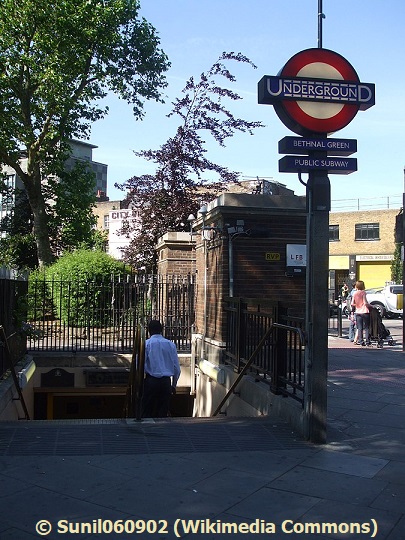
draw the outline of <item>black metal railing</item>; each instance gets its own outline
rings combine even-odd
[[[27,326],[28,330],[28,349],[34,351],[40,350],[53,351],[107,351],[128,352],[132,351],[136,326],[150,319],[158,319],[163,323],[165,336],[174,341],[180,352],[191,350],[191,332],[194,321],[194,276],[131,275],[122,277],[116,275],[102,282],[90,280],[67,281],[37,279],[29,281]]]
[[[11,357],[17,361],[22,358],[26,351],[26,338],[22,324],[25,314],[25,300],[27,292],[27,280],[26,276],[18,276],[11,270],[0,266],[0,325],[4,328],[4,332],[7,337],[7,349],[10,351]],[[0,346],[0,377],[8,370],[9,366],[6,349]]]
[[[124,411],[124,417],[136,418],[137,421],[141,420],[142,414],[142,402],[144,379],[145,355],[145,345],[146,341],[145,334],[146,336],[145,329],[142,325],[138,325],[135,334],[131,365],[128,382]]]
[[[280,315],[277,303],[267,303],[255,299],[227,298],[228,330],[226,348],[224,355],[225,362],[234,366],[237,372],[246,372],[245,366],[249,363],[248,371],[264,382],[268,383],[272,392],[289,396],[303,403],[304,399],[305,341],[304,322],[302,318]]]
[[[236,367],[237,371],[241,370],[262,337],[265,333],[277,319],[277,309],[278,307],[276,303],[263,303],[258,300],[233,297],[227,299],[227,338],[225,356],[226,361],[227,361]],[[266,365],[268,361],[268,351],[265,346],[264,348],[256,359],[255,364],[261,365],[266,371]]]
[[[303,405],[304,401],[305,349],[306,339],[305,334],[302,328],[303,320],[289,320],[290,324],[275,323],[273,326],[275,329],[275,346],[273,350],[273,367],[271,383],[271,389],[273,393],[286,395],[293,398],[298,401]]]
[[[0,352],[1,350],[4,358],[2,377],[7,371],[11,374],[18,397],[17,399],[19,400],[23,409],[25,419],[29,420],[30,418],[26,403],[20,385],[17,374],[15,369],[15,365],[19,358],[21,351],[21,338],[17,333],[7,337],[4,327],[0,324]]]

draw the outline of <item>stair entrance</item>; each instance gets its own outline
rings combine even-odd
[[[85,419],[122,418],[126,399],[126,387],[117,387],[113,388],[100,388],[88,390],[84,388],[34,389],[34,420],[74,420]],[[178,387],[176,395],[171,397],[170,413],[171,417],[192,417],[194,397],[190,395],[190,387]]]
[[[258,313],[240,309],[239,321],[241,315],[258,318],[262,330],[268,327],[257,344],[258,335],[240,331],[236,333],[242,344],[230,344],[229,350],[237,350],[238,354],[226,360],[225,365],[218,369],[227,372],[225,385],[212,380],[203,372],[199,371],[193,386],[192,374],[195,370],[190,355],[181,355],[182,373],[176,394],[171,399],[170,416],[174,418],[207,417],[214,415],[245,416],[252,417],[268,414],[273,407],[268,396],[290,396],[301,405],[303,344],[305,339],[299,327],[277,323],[262,310]],[[145,332],[143,326],[139,324],[134,342],[132,355],[102,356],[59,354],[50,357],[39,355],[34,357],[38,364],[35,379],[24,391],[30,404],[32,420],[85,420],[111,418],[120,419],[124,418],[141,420],[141,406],[144,365]],[[248,318],[246,325],[240,323],[239,327],[253,328]],[[239,399],[241,388],[244,397]],[[251,401],[252,392],[256,398]]]

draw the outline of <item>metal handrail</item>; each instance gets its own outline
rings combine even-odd
[[[273,327],[288,330],[296,333],[299,335],[300,341],[303,345],[307,343],[307,339],[306,334],[301,328],[294,326],[284,324],[280,323],[273,323],[272,326]]]
[[[30,420],[29,414],[18,378],[16,373],[14,364],[12,360],[12,356],[8,340],[9,339],[6,334],[4,327],[0,324],[0,332],[2,335],[2,342],[0,342],[0,345],[4,345],[6,352],[6,356],[9,362],[9,367],[13,380],[15,386],[18,394],[18,399],[21,403],[25,416],[25,420]]]
[[[142,406],[143,388],[144,376],[145,354],[145,330],[142,325],[138,325],[135,334],[132,358],[126,397],[125,412],[125,417],[134,417],[138,420],[141,420],[142,414]]]
[[[229,398],[242,379],[245,374],[252,364],[254,359],[258,354],[269,337],[273,333],[274,329],[280,329],[289,330],[296,333],[300,337],[300,342],[305,344],[307,341],[304,331],[299,328],[292,326],[279,323],[272,323],[271,327],[267,330],[254,351],[241,371],[218,406],[215,410],[212,416],[216,416],[221,410],[223,406]]]

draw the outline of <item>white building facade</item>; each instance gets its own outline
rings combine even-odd
[[[134,229],[140,228],[140,221],[139,214],[136,210],[130,209],[117,209],[108,212],[108,254],[119,260],[123,260],[123,252],[129,245]]]

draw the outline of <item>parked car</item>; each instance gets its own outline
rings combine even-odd
[[[337,317],[338,313],[339,306],[335,303],[331,302],[329,302],[329,316],[330,318]]]
[[[329,302],[329,316],[330,318],[337,317],[340,309],[341,311],[342,309],[342,315],[345,317],[349,316],[348,315],[348,311],[347,304],[346,300],[343,300],[339,305],[338,301],[333,302]]]
[[[347,300],[343,300],[339,306],[339,307],[342,311],[342,315],[345,317],[348,317],[349,313],[348,307],[347,304]]]
[[[368,303],[374,306],[380,313],[381,317],[393,318],[394,317],[402,316],[403,312],[403,285],[391,284],[380,288],[366,289],[367,299]]]

